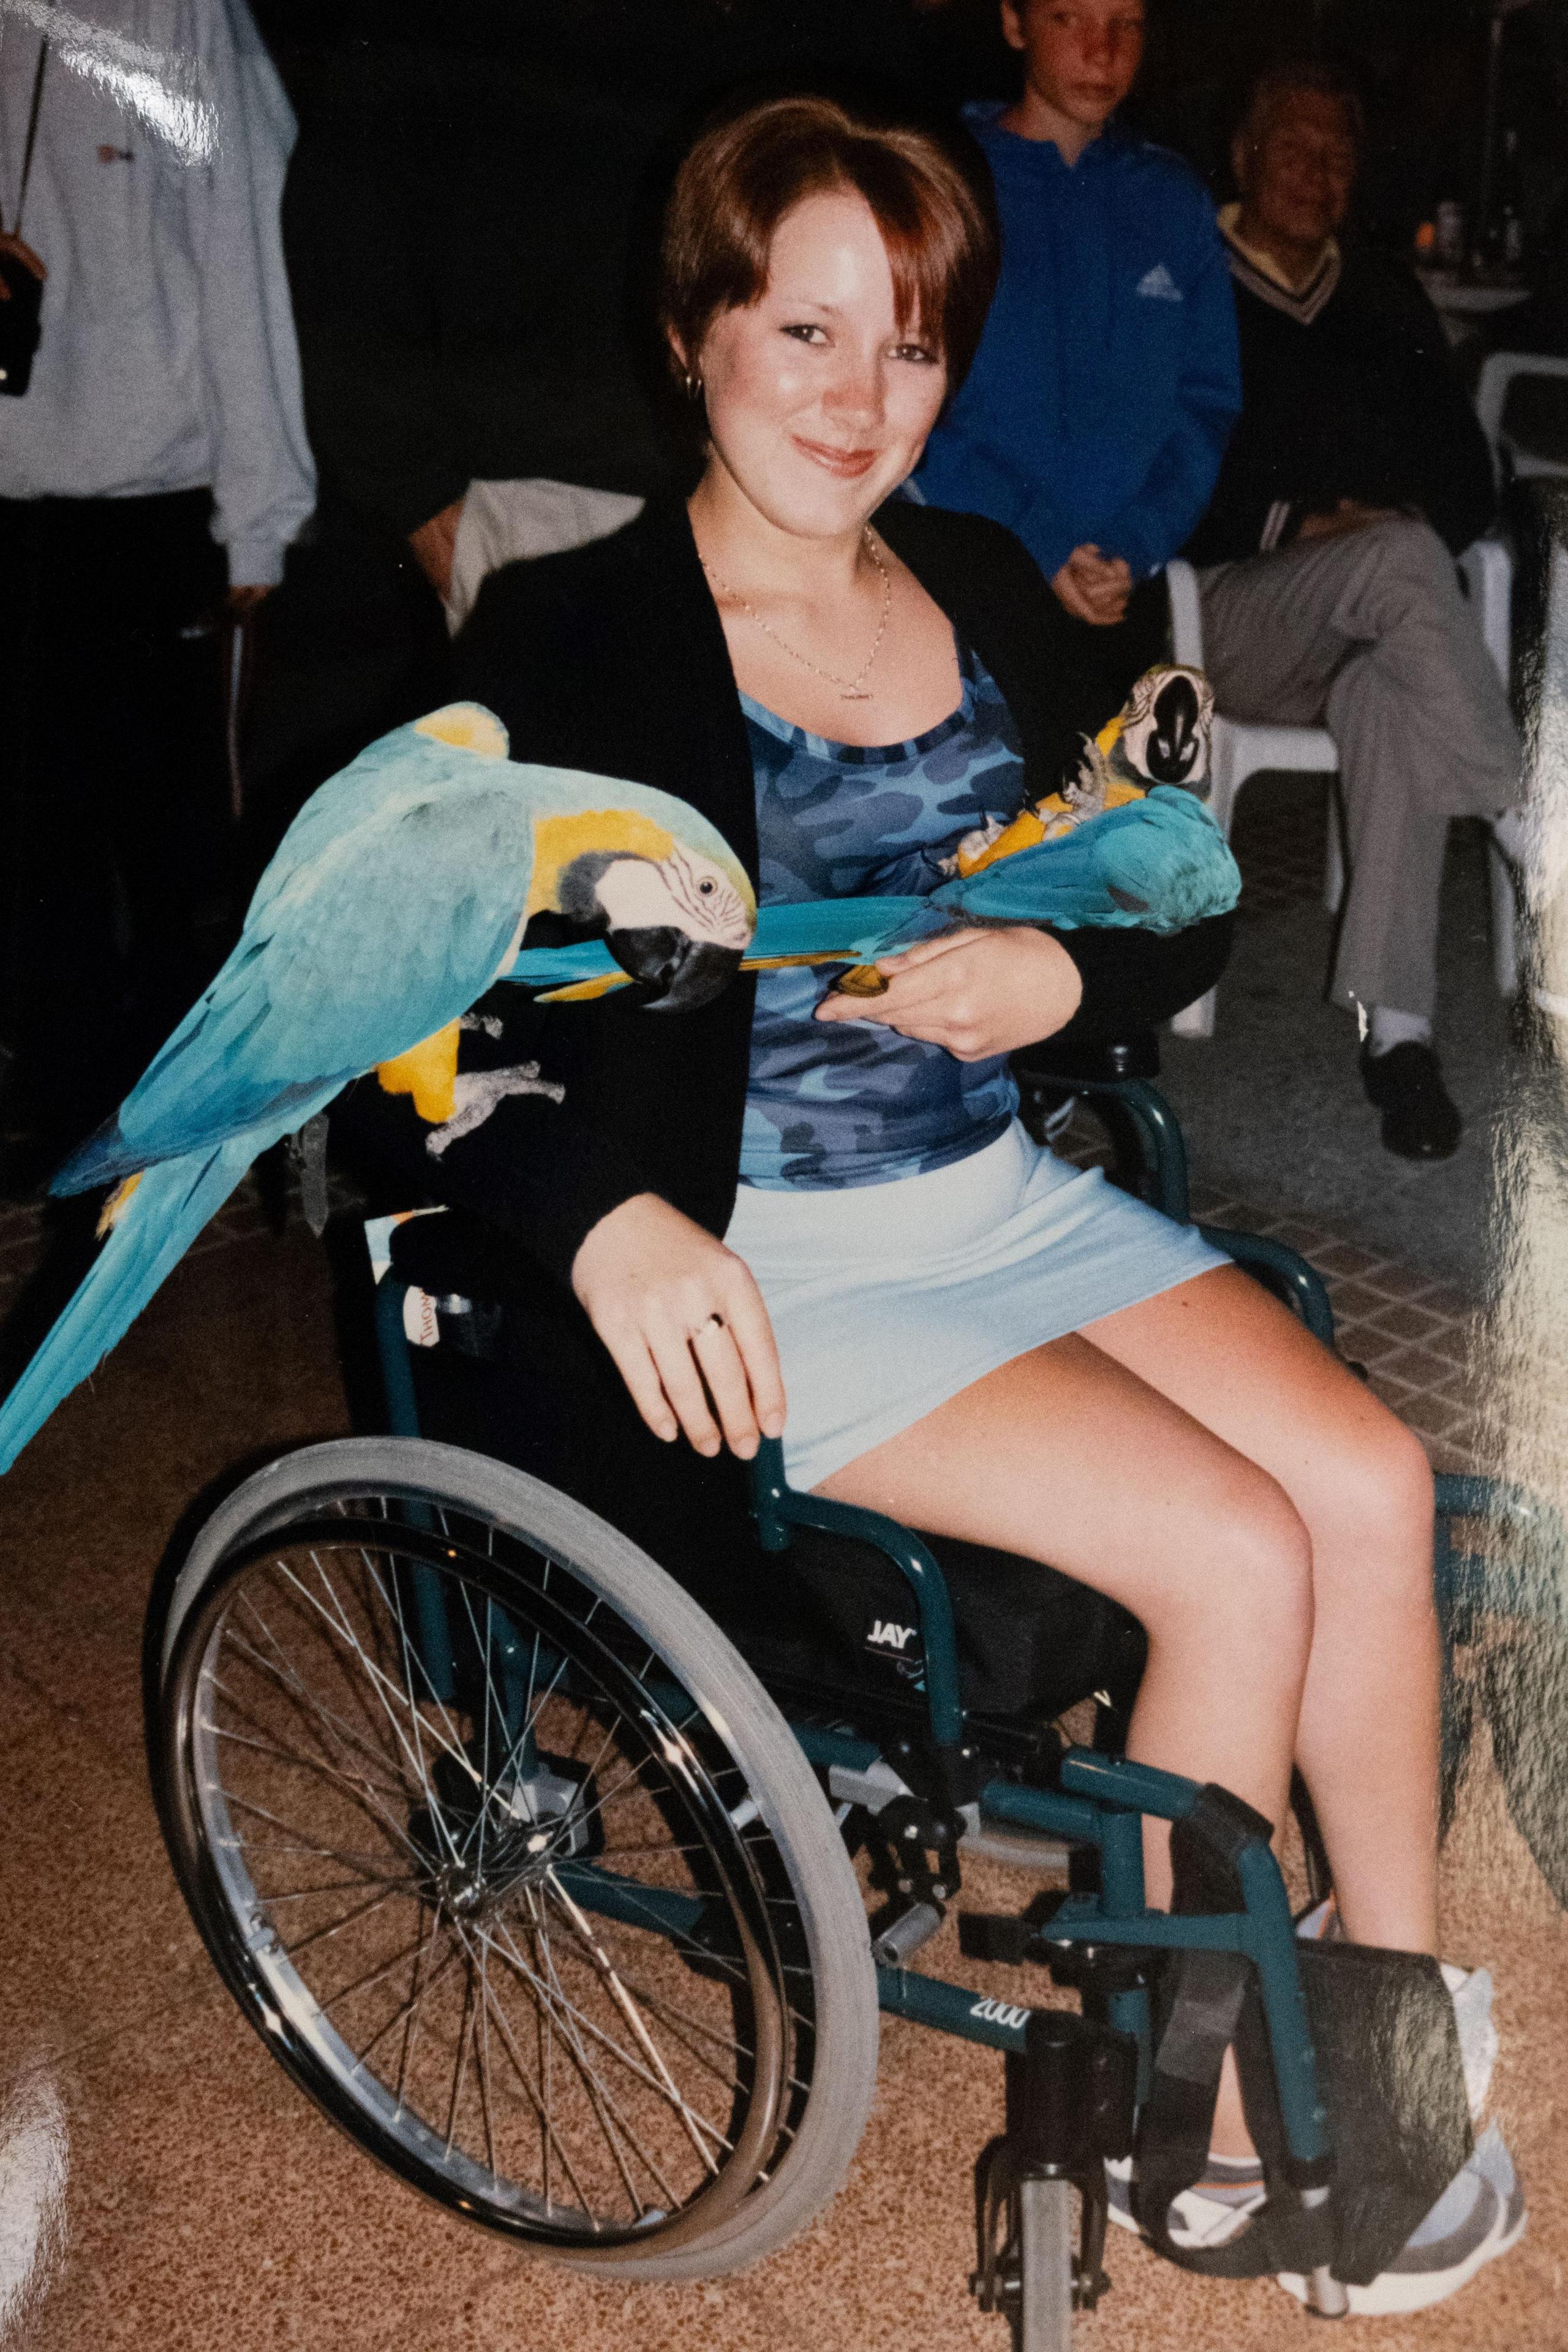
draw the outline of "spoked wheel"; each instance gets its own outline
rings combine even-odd
[[[645,1555],[585,1509],[522,1474],[447,1446],[381,1439],[346,1441],[297,1454],[252,1478],[206,1523],[177,1580],[165,1635],[155,1741],[166,1835],[182,1887],[209,1949],[243,2011],[297,2082],[365,2148],[448,2208],[573,2263],[615,2265],[625,2276],[692,2277],[742,2266],[793,2235],[837,2189],[868,2113],[877,2061],[876,1991],[861,1895],[824,1796],[782,1716],[711,1620]]]

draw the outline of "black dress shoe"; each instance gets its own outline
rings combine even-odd
[[[1413,1041],[1397,1045],[1383,1055],[1373,1055],[1364,1045],[1361,1054],[1361,1073],[1367,1099],[1382,1112],[1381,1142],[1392,1153],[1414,1160],[1435,1160],[1452,1156],[1463,1132],[1460,1114],[1446,1089],[1436,1055],[1429,1045]]]

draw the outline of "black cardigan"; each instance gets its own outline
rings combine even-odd
[[[754,983],[744,976],[697,1014],[666,1017],[642,1010],[629,991],[596,1003],[544,1010],[505,983],[491,1000],[507,1013],[506,1061],[534,1057],[565,1089],[564,1103],[510,1097],[480,1129],[432,1161],[409,1101],[362,1080],[342,1122],[401,1183],[409,1205],[419,1193],[471,1212],[518,1276],[518,1247],[565,1286],[577,1248],[594,1224],[626,1199],[651,1190],[719,1235],[727,1228],[737,1186]],[[747,736],[721,621],[699,562],[683,505],[658,503],[613,538],[566,554],[509,565],[488,581],[456,648],[457,691],[491,708],[509,729],[512,756],[632,779],[685,797],[719,826],[754,880],[758,870],[754,788]],[[1022,544],[990,520],[893,500],[878,525],[995,677],[1019,724],[1030,794],[1053,789],[1082,734],[1104,721],[1052,647],[1065,632],[1058,605]],[[1161,1019],[1210,987],[1224,964],[1231,924],[1225,917],[1166,940],[1131,929],[1057,933],[1083,976],[1083,1002],[1063,1038],[1118,1034]]]
[[[1489,528],[1495,508],[1493,478],[1486,441],[1457,373],[1436,313],[1411,272],[1382,256],[1352,247],[1329,300],[1308,320],[1248,282],[1244,258],[1233,262],[1244,401],[1206,514],[1183,552],[1200,566],[1237,560],[1260,552],[1272,515],[1278,527],[1268,544],[1289,545],[1304,514],[1331,509],[1341,498],[1421,512],[1456,554]]]

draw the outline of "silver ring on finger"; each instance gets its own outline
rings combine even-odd
[[[698,1325],[689,1329],[688,1335],[689,1344],[694,1344],[715,1328],[722,1331],[725,1328],[724,1318],[715,1311]]]

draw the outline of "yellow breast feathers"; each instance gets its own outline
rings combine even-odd
[[[444,1124],[455,1115],[460,1022],[454,1021],[405,1053],[376,1066],[378,1084],[387,1094],[410,1094],[416,1115],[429,1124]]]

